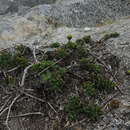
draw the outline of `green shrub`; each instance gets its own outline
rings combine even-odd
[[[63,76],[68,72],[67,68],[63,67],[61,68],[60,66],[57,73],[61,75],[62,76]]]
[[[100,106],[95,104],[90,104],[92,105],[89,105],[85,107],[84,108],[84,112],[86,113],[87,117],[94,121],[98,120],[101,115],[103,114]]]
[[[48,89],[52,91],[61,91],[62,89],[62,85],[63,87],[64,82],[61,75],[57,73],[51,72],[47,72],[44,74],[42,74],[42,78],[45,83],[45,81],[49,84],[47,85],[51,85],[50,86]]]
[[[85,58],[81,58],[83,59],[80,59],[79,63],[80,63],[81,68],[85,69],[91,73],[100,73],[101,71],[101,66],[97,64],[90,63],[90,59]]]
[[[65,106],[65,111],[67,112],[69,120],[72,120],[70,121],[74,120],[74,121],[78,119],[79,118],[79,114],[83,112],[82,103],[81,105],[80,98],[77,96],[71,96],[70,98],[69,96],[68,102]]]
[[[100,91],[105,91],[109,93],[110,92],[114,90],[116,86],[116,84],[112,81],[103,77],[104,76],[97,75],[97,76],[94,80],[94,85],[95,89],[98,89]]]
[[[94,72],[95,73],[100,73],[101,71],[101,66],[97,64],[95,64],[91,63],[87,65],[86,68],[90,73]]]
[[[16,48],[16,55],[20,55],[19,56],[23,55],[27,55],[31,53],[31,49],[28,47],[23,45],[20,45],[16,46],[15,50]]]
[[[83,85],[84,91],[87,96],[96,96],[97,92],[97,91],[94,87],[94,83],[87,81],[89,82],[85,82]]]
[[[68,36],[67,34],[67,38],[69,42],[70,42],[73,36],[70,34]]]
[[[77,44],[82,46],[83,44],[84,46],[85,41],[82,39],[77,39],[76,42]]]
[[[77,43],[73,42],[72,43],[71,41],[67,43],[66,46],[67,48],[72,49],[76,49],[77,47]]]
[[[67,71],[67,69],[65,68],[57,67],[57,69],[55,70],[48,71],[45,73],[41,75],[43,81],[47,83],[50,87],[47,89],[54,91],[52,90],[57,91],[62,91],[63,86],[62,88],[63,84],[64,86],[64,78]]]
[[[20,66],[18,67],[22,67],[22,68],[27,66],[28,64],[29,66],[29,62],[28,59],[22,56],[16,55],[18,54],[13,55],[12,56],[10,52],[5,52],[7,51],[3,52],[2,52],[0,56],[0,67],[6,69],[13,67]]]
[[[91,43],[92,41],[91,36],[89,35],[88,36],[84,36],[82,39],[86,42],[84,43]]]
[[[86,58],[81,58],[79,61],[79,62],[81,66],[81,67],[85,67],[86,69],[86,66],[90,63],[90,59]]]
[[[52,48],[56,48],[60,47],[60,43],[56,42],[54,43],[52,43],[51,46]]]
[[[39,63],[33,65],[31,69],[33,72],[38,72],[36,73],[40,72],[49,66],[50,66],[55,63],[52,61],[46,60],[48,61],[43,61]],[[55,67],[54,65],[53,67]]]
[[[29,63],[28,59],[22,56],[18,57],[18,55],[15,60],[17,66],[19,66],[23,68],[29,65]]]
[[[67,49],[65,48],[59,48],[58,50],[57,48],[56,55],[57,58],[62,58],[66,57],[69,53]]]
[[[14,57],[8,52],[1,52],[0,55],[0,67],[5,69],[6,68],[7,69],[9,67],[15,67]]]
[[[103,38],[102,37],[103,41],[105,41],[111,38],[116,38],[120,36],[120,34],[116,32],[108,34],[106,34]]]
[[[77,56],[78,54],[79,58],[86,57],[86,56],[88,52],[88,51],[85,47],[81,46],[78,46],[77,49]]]

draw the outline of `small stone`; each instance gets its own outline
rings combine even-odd
[[[87,27],[86,27],[85,26],[84,31],[90,31],[92,29]]]
[[[63,105],[62,107],[61,105],[59,108],[60,111],[63,111],[64,109]]]

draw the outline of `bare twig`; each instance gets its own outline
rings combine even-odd
[[[35,115],[39,115],[43,116],[44,114],[40,112],[30,112],[32,113],[28,113],[17,115],[13,116],[9,116],[9,120],[11,118],[17,118],[29,116]],[[0,120],[3,120],[7,118],[5,118],[1,118]]]
[[[8,111],[6,119],[5,124],[9,130],[10,130],[8,123],[11,110],[11,109],[13,105],[16,101],[21,95],[19,95],[15,97],[10,105],[8,109]]]
[[[0,108],[0,112],[3,111],[4,108],[7,104],[11,98],[10,96],[5,102],[3,106]]]
[[[56,114],[57,112],[52,105],[48,102],[47,103]]]
[[[33,55],[35,63],[39,62],[38,61],[36,55],[36,47],[34,45],[33,51]]]
[[[10,108],[8,107],[7,107],[1,111],[0,116]]]
[[[41,102],[45,103],[46,101],[42,99],[32,95],[25,92],[22,92],[23,94],[29,97]]]
[[[18,69],[20,67],[18,66],[16,67],[15,67],[5,72],[4,71],[0,71],[0,74],[3,74],[5,78],[7,72],[8,73],[9,73],[14,71]]]
[[[28,66],[24,69],[24,71],[20,85],[20,87],[23,87],[25,82],[26,76],[26,75],[28,71],[34,64],[32,64]]]
[[[18,66],[15,67],[7,71],[9,73],[18,69],[20,67]]]

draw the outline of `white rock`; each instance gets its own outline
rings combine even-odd
[[[86,28],[85,26],[84,31],[88,32],[86,31],[91,31],[91,28],[87,27]]]

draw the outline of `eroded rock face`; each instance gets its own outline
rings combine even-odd
[[[107,0],[109,1],[103,0],[64,0],[66,1],[62,0],[64,1],[59,2],[53,10],[53,16],[54,16],[58,19],[64,23],[68,26],[80,27],[89,26],[94,26],[97,24],[107,21],[118,19],[121,17],[130,15],[130,1],[128,0]]]
[[[17,4],[31,7],[41,4],[51,4],[55,3],[56,0],[14,0],[14,2],[19,3]]]
[[[130,1],[128,0],[108,0],[110,1],[102,0],[11,0],[13,2],[10,2],[10,0],[2,0],[0,2],[0,14],[7,14],[10,12],[12,13],[21,11],[20,12],[19,15],[24,14],[25,14],[25,9],[22,8],[27,7],[29,8],[38,5],[47,4],[51,4],[52,8],[50,12],[47,15],[52,17],[58,20],[62,23],[70,27],[85,27],[86,25],[89,26],[95,26],[104,22],[111,22],[111,20],[119,19],[120,17],[129,16],[130,14]]]
[[[55,3],[56,0],[1,0],[0,3],[0,15],[4,15],[8,13],[15,13],[19,11],[20,8],[24,6],[25,7],[29,7],[29,8],[33,7],[37,5],[44,4],[51,4]]]

